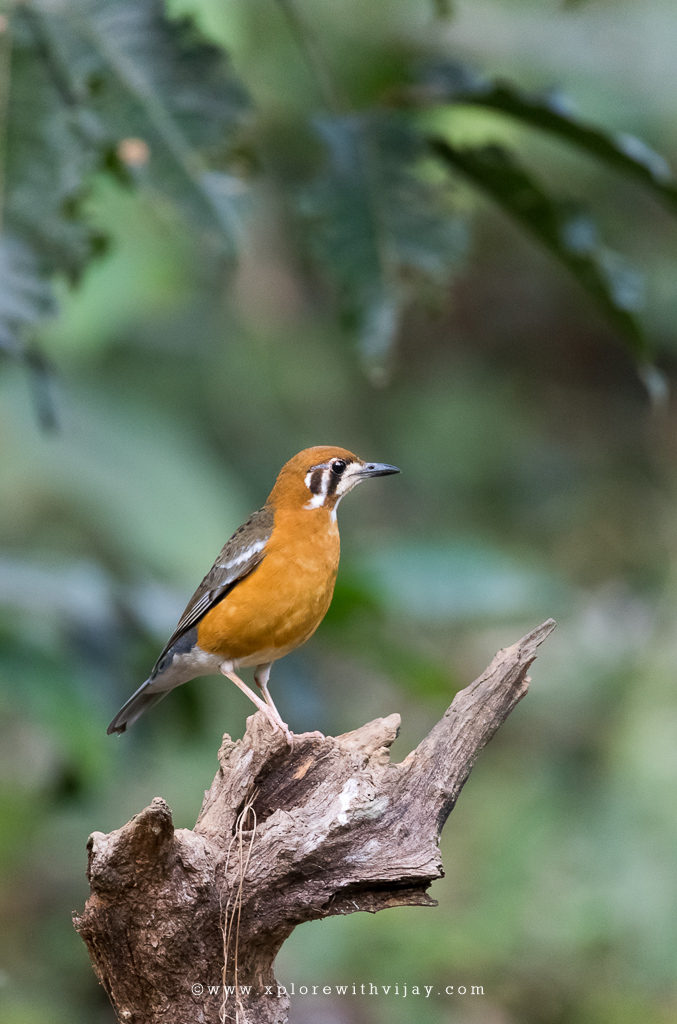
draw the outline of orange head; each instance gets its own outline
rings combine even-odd
[[[367,463],[351,452],[343,448],[332,446],[315,446],[303,450],[293,457],[282,468],[267,502],[275,508],[305,508],[309,510],[323,508],[330,512],[334,512],[339,500],[360,482],[371,477],[396,473],[400,470],[392,465],[377,463]]]

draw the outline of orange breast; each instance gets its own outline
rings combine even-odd
[[[339,560],[340,546],[337,524],[324,508],[311,510],[301,509],[295,513],[276,512],[274,529],[261,564],[203,617],[198,626],[197,644],[203,649],[245,665],[256,665],[282,657],[309,639],[325,616],[332,598]]]

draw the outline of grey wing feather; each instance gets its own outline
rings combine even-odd
[[[252,514],[224,545],[215,562],[198,587],[188,603],[175,629],[156,662],[156,669],[166,653],[182,635],[198,623],[200,619],[242,579],[261,563],[265,555],[265,546],[272,532],[274,519],[273,508],[265,506]]]

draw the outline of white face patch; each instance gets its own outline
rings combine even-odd
[[[304,506],[305,509],[310,509],[319,508],[323,506],[327,496],[331,470],[326,466],[318,466],[308,471],[305,477],[305,484],[311,494],[309,501]]]
[[[358,462],[347,463],[344,471],[339,475],[332,470],[332,463],[323,464],[311,468],[306,475],[305,482],[311,494],[309,501],[303,506],[307,509],[312,509],[324,507],[328,497],[334,499],[333,506],[331,513],[332,519],[336,519],[336,509],[341,498],[364,478],[361,474],[362,464]]]
[[[314,494],[310,499],[304,506],[305,509],[311,509],[318,508],[323,506],[326,498],[326,493],[319,492]]]

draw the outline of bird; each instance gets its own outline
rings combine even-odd
[[[106,733],[122,733],[174,688],[197,677],[220,673],[235,684],[265,715],[273,728],[282,732],[291,748],[294,737],[274,704],[268,686],[272,664],[306,642],[315,632],[331,604],[341,551],[336,511],[342,498],[363,480],[400,472],[393,464],[366,462],[345,448],[322,445],[303,449],[284,464],[264,505],[252,514],[227,541],[190,600],[149,675],[112,720]],[[252,667],[259,696],[236,673],[241,667]]]

